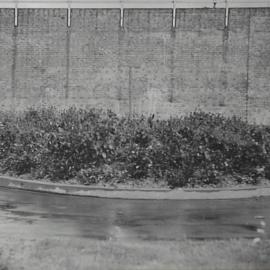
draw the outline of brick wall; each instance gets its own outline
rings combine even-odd
[[[168,9],[127,9],[124,13],[124,27],[120,29],[120,11],[116,9],[72,9],[71,27],[67,28],[67,11],[63,9],[31,9],[19,10],[18,27],[14,27],[14,11],[10,9],[0,9],[0,105],[2,109],[23,109],[29,106],[50,106],[65,107],[73,105],[87,107],[109,108],[119,114],[134,113],[154,113],[162,118],[172,115],[180,115],[199,109],[207,111],[239,116],[252,122],[263,123],[270,123],[270,93],[268,89],[270,77],[270,9],[230,9],[228,29],[224,29],[225,9],[179,9],[176,13],[176,27],[172,30],[172,11]]]
[[[14,55],[16,43],[13,36],[14,32],[13,21],[12,17],[14,16],[12,10],[6,10],[0,9],[0,96],[0,103],[1,109],[13,106],[13,100],[15,96],[14,87],[14,83],[15,77],[14,70],[15,68],[13,58],[14,60]]]

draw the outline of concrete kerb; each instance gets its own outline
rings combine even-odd
[[[62,184],[45,182],[33,180],[24,180],[17,178],[6,176],[0,176],[0,188],[9,188],[25,190],[36,192],[42,192],[66,195],[90,197],[112,198],[119,199],[145,199],[158,200],[156,199],[169,200],[212,199],[233,199],[270,196],[270,186],[249,187],[243,188],[224,188],[220,189],[216,188],[204,189],[145,189],[112,188],[78,185]]]

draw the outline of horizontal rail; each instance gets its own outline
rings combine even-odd
[[[270,0],[227,0],[227,6],[225,0],[182,0],[121,0],[77,0],[12,0],[0,0],[0,8],[67,8],[115,8],[120,9],[127,8],[214,8],[227,8],[225,7],[234,8],[249,8],[270,7]]]

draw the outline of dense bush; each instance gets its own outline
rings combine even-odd
[[[165,120],[154,119],[154,116],[146,117],[119,117],[110,111],[88,110],[71,108],[63,111],[58,111],[54,108],[40,110],[30,109],[22,113],[10,113],[1,112],[0,117],[0,167],[2,172],[13,172],[19,175],[29,173],[38,178],[49,178],[53,180],[76,178],[83,183],[89,184],[116,178],[120,180],[152,178],[157,180],[164,179],[172,186],[217,185],[227,176],[232,176],[238,182],[247,181],[255,184],[259,177],[270,178],[270,166],[269,162],[270,144],[270,127],[250,125],[235,117],[229,118],[220,115],[201,112],[196,112],[184,117]]]

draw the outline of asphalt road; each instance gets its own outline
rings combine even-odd
[[[243,199],[217,200],[135,200],[129,200],[98,198],[51,194],[4,188],[0,188],[0,234],[43,236],[57,236],[80,237],[100,239],[112,239],[123,238],[128,239],[151,240],[214,239],[247,238],[253,238],[261,236],[269,239],[270,227],[270,197]]]

